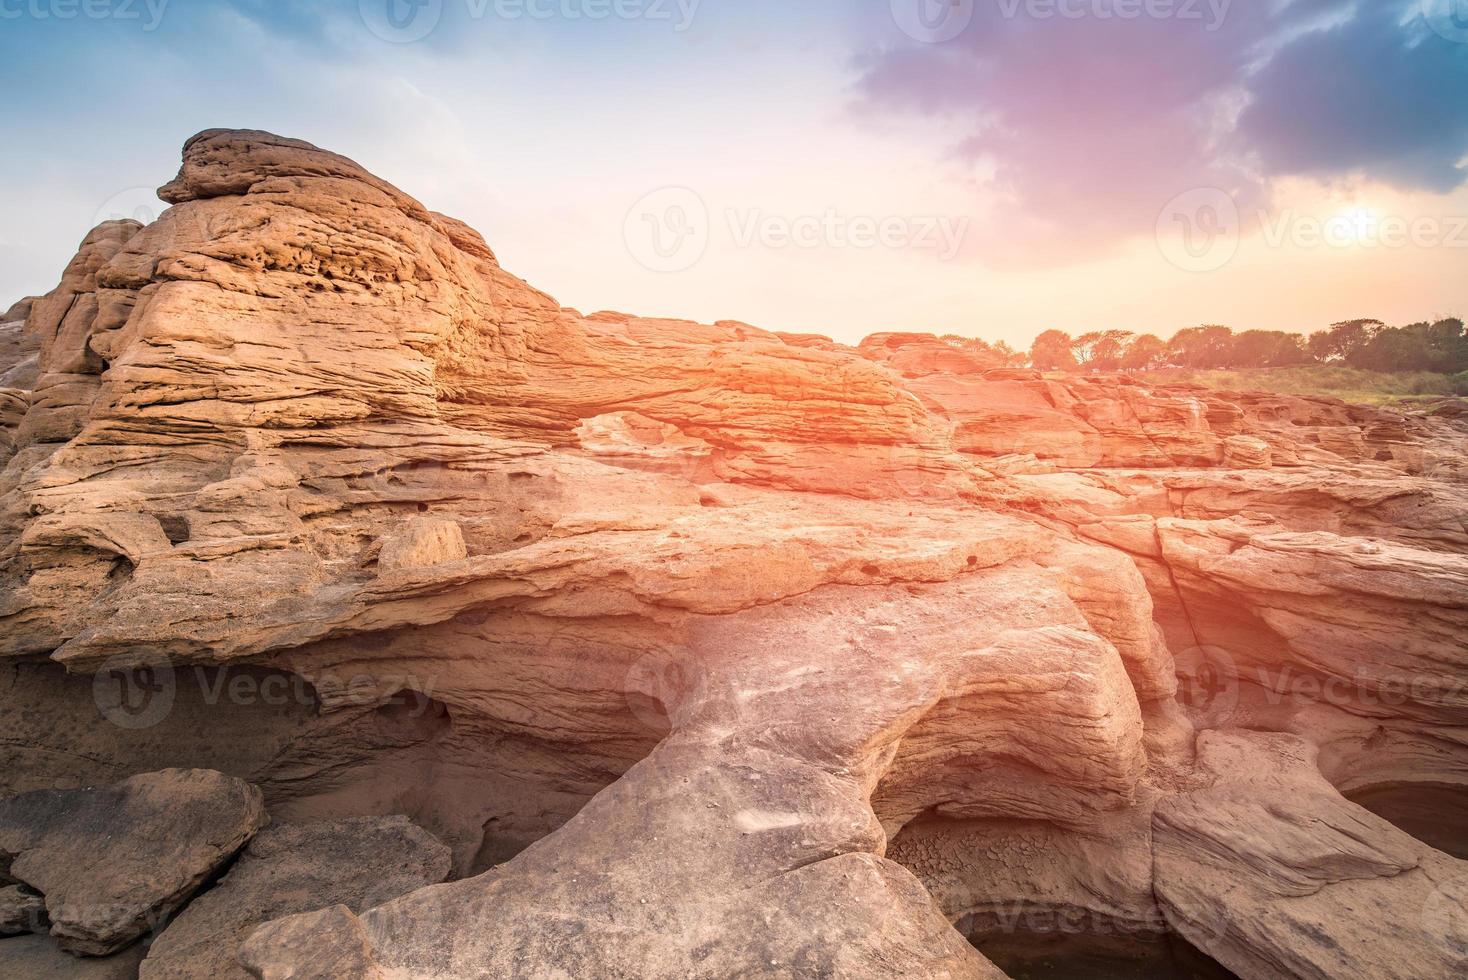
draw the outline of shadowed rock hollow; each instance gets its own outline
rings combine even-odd
[[[1342,797],[1381,787],[1468,785],[1468,432],[1458,411],[1367,409],[1335,401],[1158,387],[1130,378],[1052,379],[950,355],[930,336],[891,334],[855,349],[807,336],[567,309],[502,269],[481,236],[330,152],[262,132],[208,131],[190,140],[158,221],[99,225],[49,294],[13,307],[0,328],[0,745],[0,795],[79,788],[185,766],[251,782],[284,829],[246,854],[153,942],[142,976],[209,976],[221,968],[205,927],[243,940],[236,962],[256,977],[1003,977],[970,941],[1030,913],[1061,915],[1082,930],[1177,934],[1240,977],[1457,978],[1468,955],[1468,866]],[[289,899],[269,894],[279,834],[340,836],[355,818],[405,816],[446,844],[453,874],[406,865],[377,897],[331,868],[312,869]],[[47,874],[10,862],[0,823],[0,869],[52,903]],[[0,956],[37,955],[33,938],[0,941]]]

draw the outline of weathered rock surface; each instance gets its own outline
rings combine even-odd
[[[1157,896],[1167,917],[1192,942],[1241,975],[1328,978],[1367,976],[1389,980],[1444,980],[1464,976],[1468,960],[1468,864],[1439,853],[1344,799],[1320,776],[1309,743],[1292,737],[1208,732],[1200,737],[1200,762],[1217,780],[1212,786],[1167,798],[1158,805],[1154,821]]]
[[[0,658],[0,793],[88,786],[169,767],[214,768],[259,786],[273,816],[290,824],[401,813],[445,842],[458,878],[381,902],[308,863],[302,887],[277,890],[270,831],[154,944],[144,975],[212,976],[226,950],[257,977],[587,976],[997,977],[950,922],[978,932],[1033,910],[1102,928],[1175,929],[1246,978],[1365,976],[1389,961],[1441,972],[1460,948],[1449,926],[1416,924],[1421,904],[1458,923],[1449,860],[1342,800],[1337,792],[1400,782],[1467,786],[1468,418],[1443,406],[1406,410],[1011,369],[926,335],[882,334],[857,348],[727,321],[711,325],[569,310],[506,272],[480,236],[334,154],[270,134],[213,130],[191,140],[156,223],[108,223],[89,234],[54,292],[10,310],[0,331]],[[1343,934],[1365,916],[1372,946]]]
[[[258,789],[211,770],[172,770],[133,777],[111,787],[82,790],[36,791],[0,801],[0,860],[11,876],[43,893],[52,934],[65,951],[99,957],[117,951],[163,923],[208,877],[243,846],[266,819]]]
[[[416,518],[408,521],[404,529],[387,537],[383,542],[378,561],[379,572],[391,572],[405,569],[426,567],[466,559],[468,555],[462,532],[457,522],[439,518]]]
[[[249,977],[236,960],[239,945],[258,926],[272,919],[339,905],[358,913],[413,890],[445,880],[451,868],[450,849],[402,817],[392,818],[359,818],[302,825],[274,824],[255,836],[222,881],[194,901],[152,942],[140,972],[140,980],[220,980]]]

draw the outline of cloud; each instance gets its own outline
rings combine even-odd
[[[989,233],[979,244],[992,262],[1055,265],[1097,256],[1127,237],[1151,231],[1163,206],[1182,190],[1223,187],[1247,210],[1266,202],[1272,180],[1289,174],[1326,178],[1356,174],[1407,189],[1451,190],[1466,177],[1455,166],[1468,149],[1467,44],[1454,44],[1427,30],[1402,1],[1342,5],[1340,0],[1157,5],[1173,16],[1122,18],[1123,0],[975,0],[974,20],[959,37],[942,44],[884,42],[858,59],[858,88],[862,111],[915,116],[950,129],[952,155],[983,176]]]
[[[1365,3],[1348,22],[1305,35],[1283,49],[1251,79],[1252,101],[1239,118],[1236,140],[1256,150],[1267,173],[1329,178],[1357,172],[1401,189],[1446,193],[1460,186],[1468,175],[1459,165],[1468,151],[1468,44],[1452,42],[1427,28],[1417,4]]]

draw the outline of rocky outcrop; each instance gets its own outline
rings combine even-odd
[[[1439,853],[1346,801],[1320,776],[1309,743],[1292,737],[1208,732],[1200,738],[1200,763],[1216,780],[1209,787],[1170,797],[1159,804],[1154,819],[1157,897],[1167,917],[1190,940],[1242,976],[1423,978],[1461,976],[1468,950],[1463,926],[1468,920],[1467,864]]]
[[[227,834],[181,833],[169,846],[210,839],[206,876],[255,832],[262,800],[278,822],[154,941],[143,976],[228,975],[230,957],[258,978],[411,976],[994,977],[995,967],[966,940],[1038,912],[1098,928],[1179,933],[1244,977],[1366,975],[1389,960],[1456,977],[1454,863],[1339,796],[1393,782],[1468,785],[1462,614],[1468,606],[1468,426],[1455,414],[1150,384],[1145,377],[1046,377],[924,335],[883,334],[857,348],[727,321],[711,325],[569,310],[505,271],[481,237],[337,155],[270,134],[212,130],[190,140],[157,222],[107,224],[89,235],[55,291],[10,312],[0,333],[0,641],[0,724],[0,792],[58,792],[170,768],[212,768],[260,787]],[[177,855],[117,868],[130,928],[82,938],[53,911],[59,935],[96,953],[197,888],[194,872],[131,902]],[[53,854],[24,865],[51,905],[77,858]],[[420,859],[393,866],[394,847],[354,853],[382,833],[406,835]],[[1387,931],[1426,901],[1442,921]],[[293,858],[323,821],[333,828],[310,862]],[[449,869],[406,820],[443,840]]]
[[[0,860],[8,869],[7,874],[43,894],[52,934],[66,952],[99,957],[119,950],[162,923],[217,869],[237,852],[266,820],[258,791],[239,781],[211,771],[170,770],[131,778],[106,789],[37,791],[0,801]]]
[[[261,923],[294,914],[337,906],[359,913],[403,894],[444,880],[450,872],[450,852],[444,845],[400,816],[396,818],[358,818],[304,825],[274,824],[255,836],[221,882],[192,903],[153,940],[139,972],[140,980],[222,980],[249,977],[236,960],[240,944]]]

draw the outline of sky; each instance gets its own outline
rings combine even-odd
[[[1468,312],[1468,0],[388,0],[0,0],[0,57],[5,147],[0,159],[0,304],[50,289],[89,228],[109,216],[154,217],[163,207],[152,191],[175,174],[183,141],[203,128],[261,128],[341,152],[435,208],[479,228],[508,269],[577,309],[743,322],[852,342],[886,329],[955,333],[1026,346],[1043,329],[1171,332],[1204,323],[1308,332],[1363,316],[1398,324]]]

